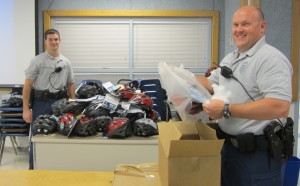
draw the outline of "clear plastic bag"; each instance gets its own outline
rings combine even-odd
[[[200,119],[203,121],[208,121],[208,115],[203,111],[198,114],[193,115],[189,113],[191,110],[193,101],[200,103],[203,103],[210,100],[211,96],[209,92],[204,88],[200,82],[198,82],[194,74],[180,66],[181,67],[170,66],[165,63],[161,63],[158,65],[159,75],[160,73],[162,83],[167,92],[167,94],[175,109],[178,113],[182,120],[188,123],[194,122]]]

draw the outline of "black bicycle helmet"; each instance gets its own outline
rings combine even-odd
[[[134,106],[132,106],[125,112],[124,113],[125,117],[131,119],[129,120],[134,121],[138,119],[144,118],[146,116],[144,111],[141,109]]]
[[[158,128],[156,123],[152,120],[148,118],[141,118],[143,119],[139,119],[134,122],[134,131],[133,131],[135,135],[140,136],[146,137],[149,136],[157,135],[158,133]]]
[[[92,97],[96,95],[100,95],[104,96],[108,93],[104,87],[103,88],[102,84],[98,84],[97,82],[90,81],[85,84],[81,85],[76,93],[77,97],[78,98],[83,99]]]
[[[83,99],[92,97],[96,95],[97,95],[97,90],[96,86],[89,85],[85,85],[81,87],[80,87],[77,93],[77,98]]]
[[[66,113],[72,113],[76,116],[77,115],[82,114],[82,113],[86,107],[89,103],[83,102],[72,102],[74,101],[70,102],[66,105],[66,107],[64,111]]]
[[[104,115],[102,116],[96,117],[94,120],[94,124],[96,128],[97,131],[101,132],[105,132],[108,125],[112,122],[112,118],[110,116],[106,116]]]
[[[93,121],[93,118],[84,117],[80,119],[75,126],[75,130],[74,128],[76,134],[80,136],[90,136],[96,134],[96,128]]]
[[[88,117],[94,118],[104,115],[109,115],[110,112],[111,111],[103,107],[101,107],[101,105],[103,101],[100,101],[96,100],[94,101],[93,101],[86,107],[85,114]]]
[[[53,115],[58,116],[63,115],[61,114],[65,113],[65,111],[67,107],[68,102],[67,99],[63,98],[65,99],[60,99],[54,102],[51,106],[53,114]]]
[[[56,131],[57,127],[57,118],[55,116],[51,115],[40,115],[40,116],[36,118],[36,119],[33,123],[33,133],[36,134],[47,134],[54,133]]]
[[[23,103],[23,100],[22,95],[12,95],[9,100],[8,102],[9,102],[10,107],[22,107]]]

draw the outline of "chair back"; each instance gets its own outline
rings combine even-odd
[[[168,109],[166,101],[167,99],[166,91],[162,88],[161,84],[159,79],[148,79],[146,80],[141,80],[140,84],[140,88],[142,92],[143,92],[150,97],[153,101],[153,109],[157,111],[160,115],[162,121],[167,121],[168,119]]]

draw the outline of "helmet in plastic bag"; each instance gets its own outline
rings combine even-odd
[[[81,87],[80,87],[77,93],[77,97],[81,99],[89,98],[94,96],[97,95],[97,90],[96,86],[89,85],[85,85]]]
[[[103,107],[101,107],[101,105],[103,101],[94,101],[92,102],[86,107],[85,114],[88,117],[94,118],[104,115],[109,115],[110,112],[111,111]]]
[[[23,99],[21,95],[14,95],[10,97],[9,101],[9,105],[12,107],[21,107],[23,104]]]
[[[97,130],[97,131],[101,132],[105,132],[108,125],[112,122],[112,118],[109,116],[102,115],[102,116],[97,117],[94,119],[94,123]]]
[[[217,68],[215,67],[210,67],[212,68],[208,68],[205,74],[205,77],[209,77],[211,75],[212,71],[213,71]]]
[[[21,95],[14,95],[10,97],[9,101],[9,105],[12,107],[21,107],[23,104],[23,99]]]
[[[153,105],[153,101],[149,96],[144,93],[139,93],[135,94],[129,101],[131,104],[137,105],[144,109],[151,109]]]
[[[51,106],[53,113],[53,115],[58,116],[62,115],[65,111],[67,107],[68,102],[67,99],[63,98],[64,99],[60,99],[54,102]]]
[[[141,118],[143,119],[139,119],[134,122],[134,129],[133,131],[135,135],[140,136],[146,137],[148,136],[157,135],[158,133],[158,128],[156,123],[152,120],[148,118]]]
[[[86,80],[89,81],[85,84],[88,85],[95,86],[97,91],[96,94],[99,95],[105,96],[108,92],[104,87],[103,88],[102,82],[101,82],[98,80]]]
[[[105,96],[107,92],[105,88],[101,85],[103,84],[97,84],[99,83],[92,81],[90,81],[85,84],[81,84],[81,85],[76,93],[77,97],[81,99],[89,98],[94,96],[96,95],[100,95]]]
[[[145,112],[141,109],[134,106],[130,106],[129,111],[128,109],[125,113],[125,117],[128,118],[132,120],[138,120],[136,119],[144,118],[145,116]]]
[[[47,134],[55,132],[57,128],[57,118],[55,116],[51,115],[39,115],[41,116],[37,117],[33,123],[33,133],[36,134]]]
[[[156,123],[161,121],[161,117],[160,114],[155,110],[153,108],[147,116],[147,118],[151,119],[152,120]]]
[[[93,121],[93,118],[84,117],[80,119],[75,126],[75,129],[74,129],[77,135],[78,134],[80,136],[90,136],[96,134],[96,128]]]
[[[107,126],[106,131],[107,137],[112,138],[124,138],[130,135],[131,134],[130,127],[129,119],[127,118],[113,118],[112,122]]]
[[[136,89],[134,90],[139,89],[140,84],[141,80],[134,80],[132,81],[128,84],[130,88],[134,89]]]
[[[86,107],[88,103],[84,102],[69,102],[66,106],[65,110],[63,111],[66,113],[74,113],[72,114],[77,115],[82,114],[82,113]]]
[[[127,100],[133,97],[134,96],[134,92],[133,91],[128,85],[124,84],[119,84],[117,85],[118,87],[119,88],[111,92],[112,95],[120,99],[124,99]]]
[[[58,129],[60,133],[66,136],[68,135],[71,130],[73,126],[72,125],[72,121],[74,121],[75,117],[74,118],[74,114],[70,113],[65,113],[67,114],[63,114],[59,119],[58,124]]]
[[[93,118],[95,118],[101,116],[106,116],[110,114],[110,110],[107,109],[102,107],[99,107],[99,108],[90,112],[88,112],[90,113],[86,115]]]

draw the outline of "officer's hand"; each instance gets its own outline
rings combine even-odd
[[[23,110],[23,120],[27,123],[31,123],[32,121],[32,114],[31,110],[27,109],[25,110]]]
[[[204,103],[203,104],[203,110],[207,113],[210,118],[215,119],[219,119],[223,117],[222,112],[223,114],[224,106],[224,101],[218,99],[214,99],[209,101],[208,101]]]

